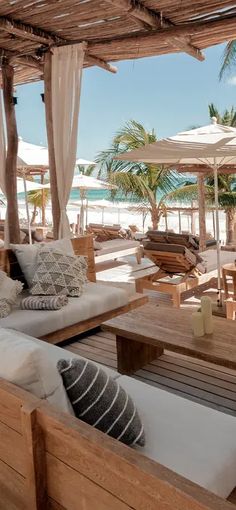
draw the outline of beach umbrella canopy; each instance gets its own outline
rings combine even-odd
[[[90,166],[94,165],[95,167],[96,163],[95,162],[87,160],[82,158],[78,158],[77,160],[76,158],[76,165],[86,166]]]
[[[186,168],[193,172],[214,172],[215,201],[216,213],[217,262],[218,276],[218,290],[219,294],[218,305],[221,301],[220,253],[218,195],[218,171],[225,172],[236,173],[236,129],[232,127],[217,124],[217,118],[212,118],[212,124],[198,128],[179,133],[176,135],[145,146],[141,148],[119,155],[116,159],[166,165],[168,167],[178,168],[181,172]]]
[[[48,161],[48,150],[46,147],[40,146],[26,142],[22,138],[18,137],[18,148],[17,167],[25,167],[29,166],[36,167],[48,167],[49,162]]]

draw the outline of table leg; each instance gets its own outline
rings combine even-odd
[[[124,337],[117,335],[116,337],[117,355],[118,369],[119,373],[128,375],[133,373],[163,354],[163,349],[155,346],[133,340],[128,339]]]

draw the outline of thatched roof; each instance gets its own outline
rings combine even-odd
[[[116,70],[109,66],[108,62],[183,51],[198,59],[203,60],[202,49],[231,39],[236,38],[236,4],[234,0],[88,0],[0,0],[0,54],[3,58],[7,57],[16,66],[15,83],[23,83],[40,79],[43,73],[43,55],[49,46],[85,41],[87,46],[85,66],[99,65],[113,72]]]

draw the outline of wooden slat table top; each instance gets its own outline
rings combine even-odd
[[[201,338],[197,338],[193,337],[191,326],[191,311],[147,304],[133,311],[106,322],[102,325],[102,329],[110,331],[119,336],[132,340],[164,348],[168,350],[200,359],[233,369],[236,369],[236,323],[219,317],[214,317],[214,331],[213,335],[206,335]]]

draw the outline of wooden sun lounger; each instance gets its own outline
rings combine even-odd
[[[148,301],[148,297],[137,293],[130,297],[127,304],[91,318],[61,329],[42,337],[42,339],[51,343],[58,343],[84,332],[94,328],[98,326],[105,321],[134,309],[144,304]],[[87,275],[90,282],[96,282],[95,262],[94,258],[93,239],[92,235],[86,235],[77,238],[71,239],[73,245],[74,251],[76,255],[85,255],[88,259],[88,271]],[[0,250],[0,270],[5,271],[11,278],[21,280],[27,289],[27,285],[24,276],[15,255],[11,249]]]
[[[180,307],[181,299],[181,295],[188,292],[188,298],[196,292],[196,288],[198,288],[198,292],[202,292],[208,288],[216,285],[216,276],[215,272],[202,274],[195,261],[195,264],[187,255],[188,250],[182,246],[182,254],[178,249],[177,245],[170,245],[166,246],[162,244],[156,244],[162,248],[160,250],[144,249],[144,255],[154,262],[158,269],[150,274],[145,274],[136,278],[135,283],[137,292],[142,293],[144,289],[154,290],[165,293],[170,294],[172,298],[174,307]]]
[[[195,484],[160,464],[150,460],[131,448],[127,447],[74,417],[57,411],[52,407],[16,386],[2,380],[0,386],[0,509],[5,510],[116,510],[231,510],[235,508],[232,504]]]

